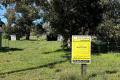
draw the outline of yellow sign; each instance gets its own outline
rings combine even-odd
[[[91,63],[91,36],[87,36],[73,35],[72,38],[72,63],[78,63],[83,64],[87,64]]]

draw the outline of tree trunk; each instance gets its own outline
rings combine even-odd
[[[30,33],[27,33],[26,36],[26,40],[30,40]]]
[[[68,48],[68,44],[70,43],[68,43],[69,37],[69,35],[63,35],[64,38],[63,43],[63,49]]]
[[[16,40],[20,40],[20,34],[16,34]]]
[[[26,40],[30,40],[30,27],[26,27]]]

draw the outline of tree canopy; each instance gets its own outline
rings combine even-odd
[[[109,2],[102,4],[104,5],[104,9],[103,20],[101,24],[99,26],[97,30],[99,36],[97,37],[99,37],[104,41],[117,41],[117,43],[120,39],[120,3],[116,0],[112,0],[114,1],[109,1]]]
[[[96,33],[96,29],[99,24],[101,23],[102,19],[103,9],[101,3],[100,5],[100,0],[53,0],[50,5],[51,8],[49,8],[49,12],[48,16],[50,16],[49,19],[49,20],[54,31],[59,34],[62,34],[64,37],[65,42],[69,39],[67,38],[71,38],[71,35],[79,35],[77,34],[86,35],[84,34],[88,35],[92,35]]]

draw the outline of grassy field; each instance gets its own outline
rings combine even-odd
[[[18,41],[9,41],[9,44],[7,40],[3,40],[3,47],[5,47],[0,50],[0,80],[80,80],[80,72],[81,72],[79,64],[71,64],[70,61],[70,52],[66,52],[61,49],[61,44],[60,42],[52,41],[48,42],[42,39],[38,39],[40,40],[32,40],[28,41],[24,40]],[[87,76],[87,80],[120,80],[120,53],[108,53],[104,54],[100,53],[102,54],[96,55],[97,54],[92,55],[92,62],[89,66],[88,64]]]

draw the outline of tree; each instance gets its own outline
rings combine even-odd
[[[22,18],[17,21],[17,25],[21,27],[22,27],[23,31],[22,31],[26,36],[26,40],[29,40],[31,28],[32,24],[33,25],[32,21],[36,18],[38,14],[37,10],[30,5],[28,5],[22,2],[19,2],[18,4],[17,2],[16,11],[22,13]],[[20,6],[19,7],[19,5],[20,5]]]
[[[100,40],[107,41],[113,41],[118,42],[120,39],[120,3],[116,0],[112,0],[110,1],[106,1],[108,2],[103,4],[104,6],[104,11],[103,20],[101,24],[102,25],[99,25],[98,29],[97,29],[99,37],[100,38],[102,39]]]
[[[99,24],[100,22],[101,24],[102,19],[103,9],[101,3],[100,5],[100,0],[53,0],[50,5],[51,8],[49,8],[49,12],[47,16],[50,16],[48,17],[51,25],[55,33],[60,34],[62,34],[64,38],[64,44],[65,46],[68,39],[72,40],[71,39],[71,36],[74,35],[79,35],[77,34],[86,35],[84,34],[89,35],[94,35],[96,33],[96,29]]]
[[[19,34],[26,35],[26,39],[29,40],[31,28],[32,24],[33,25],[32,21],[33,23],[33,20],[37,19],[35,18],[40,18],[40,15],[38,14],[40,9],[44,7],[42,7],[44,3],[44,0],[3,0],[3,4],[7,4],[5,5],[10,4],[14,4],[12,3],[16,4],[16,7],[13,14],[12,11],[8,10],[9,12],[8,18],[9,24],[10,27],[12,23],[13,23],[14,21],[17,26],[13,27],[15,28],[13,29],[12,30],[16,30],[16,33],[20,32],[19,33]],[[15,13],[21,13],[22,14],[22,18],[18,19],[20,20],[15,21]],[[11,33],[11,27],[10,28],[9,30]],[[38,24],[37,26],[39,26]]]

